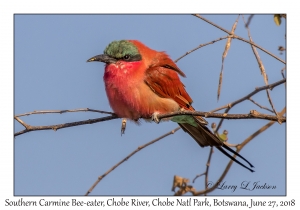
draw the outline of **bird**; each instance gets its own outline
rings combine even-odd
[[[140,118],[149,119],[158,123],[161,121],[156,117],[160,114],[169,113],[179,111],[195,111],[192,105],[192,99],[186,90],[184,85],[181,81],[179,76],[187,77],[178,67],[166,53],[154,50],[137,40],[119,40],[110,42],[102,54],[91,57],[87,62],[101,62],[105,63],[105,69],[103,78],[107,97],[110,105],[115,114],[121,118],[126,118],[133,121],[138,122]],[[252,172],[254,172],[252,164],[242,156],[228,146],[222,141],[207,127],[208,123],[203,117],[190,115],[173,116],[171,120],[178,123],[182,129],[186,132],[198,143],[201,148],[206,146],[215,147],[221,152],[238,164]],[[249,164],[250,168],[245,165],[228,153],[228,151],[239,157]]]

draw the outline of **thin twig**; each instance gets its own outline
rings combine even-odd
[[[196,179],[206,174],[206,172],[204,172],[204,173],[196,175],[192,182],[195,183]]]
[[[115,115],[111,116],[109,116],[101,118],[91,119],[82,121],[78,121],[74,122],[61,124],[44,126],[35,126],[27,125],[25,130],[20,131],[14,134],[15,137],[22,134],[33,131],[42,130],[53,130],[55,131],[59,129],[76,126],[87,124],[91,124],[99,122],[120,118]],[[23,125],[25,124],[24,122],[22,123],[18,120],[21,120],[17,117],[14,118]]]
[[[224,114],[229,112],[230,109],[237,104],[242,102],[242,101],[246,100],[258,92],[267,89],[272,89],[277,86],[281,84],[286,82],[286,79],[283,79],[281,80],[266,86],[258,87],[260,88],[255,88],[255,90],[249,94],[233,102],[219,108],[212,110],[211,112],[219,111],[220,110],[226,108],[226,111],[225,109]],[[216,130],[218,131],[222,124],[224,119],[221,119],[218,125]]]
[[[205,179],[205,187],[207,190],[208,186],[208,174],[210,166],[210,163],[213,152],[214,152],[213,147],[211,147],[209,155],[206,166]],[[205,194],[206,196],[206,193]]]
[[[14,119],[15,119],[22,125],[27,129],[29,127],[31,127],[19,118],[18,117],[14,117]]]
[[[207,186],[208,178],[207,180],[208,171],[210,164],[211,158],[213,151],[213,147],[211,147],[210,151],[206,165],[206,171],[204,173],[200,174],[199,174],[194,178],[192,182],[195,183],[196,179],[204,175],[206,176],[205,186]]]
[[[250,15],[248,18],[247,23],[245,25],[246,28],[248,28],[252,19],[254,15]]]
[[[251,47],[252,49],[258,64],[259,68],[264,79],[265,85],[268,85],[268,78],[263,64],[257,51],[255,46],[251,45]],[[267,97],[275,115],[278,117],[276,110],[271,98],[269,89],[266,89]],[[247,26],[248,36],[250,41],[253,42],[250,32],[250,30]],[[244,16],[242,16],[244,22],[246,25],[245,21]],[[277,122],[281,123],[280,121]]]
[[[224,39],[226,39],[230,36],[224,36],[226,37],[222,37],[207,43],[201,44],[197,47],[187,52],[183,55],[174,61],[175,63],[177,62],[184,57],[193,52],[201,48],[210,44],[214,44],[216,42],[220,41]]]
[[[284,73],[283,73],[286,68],[287,67],[283,67],[281,70],[282,77],[285,78],[285,77]]]
[[[266,107],[261,105],[256,102],[251,98],[251,97],[247,99],[262,109],[264,109],[273,113],[274,113],[274,111]]]
[[[223,143],[225,144],[229,147],[233,147],[237,148],[239,144],[233,144],[226,142]]]
[[[281,69],[281,73],[283,78],[286,78],[283,72],[285,69],[286,71],[286,67],[285,67]],[[286,88],[286,84],[285,82],[285,86]]]
[[[109,114],[113,115],[115,113],[104,111],[98,110],[87,108],[78,108],[80,109],[66,110],[51,110],[39,111],[35,111],[31,112],[18,115],[14,116],[17,117],[26,116],[34,114],[41,114],[56,113],[63,114],[61,113],[72,112],[88,112],[86,111],[92,112],[96,112],[104,114]]]
[[[96,181],[86,193],[85,196],[89,195],[101,180],[107,175],[115,169],[124,162],[126,161],[135,154],[146,147],[168,136],[175,133],[177,131],[182,127],[177,127],[171,131],[153,140],[143,145],[138,147],[137,149],[132,152],[127,156],[111,168],[102,175],[98,177],[97,181]]]
[[[239,103],[245,100],[246,100],[257,93],[263,90],[268,89],[272,89],[277,86],[281,84],[286,82],[286,78],[285,78],[281,80],[271,84],[264,86],[260,87],[256,87],[254,91],[253,91],[247,95],[235,101],[228,104],[224,105],[220,107],[210,111],[211,112],[215,112],[223,109],[230,108]]]
[[[239,145],[236,151],[238,154],[242,149],[242,148],[258,135],[266,130],[270,127],[275,123],[275,121],[271,121],[262,127],[247,138]],[[200,195],[205,194],[211,192],[218,187],[218,184],[219,182],[220,184],[227,174],[230,168],[233,163],[233,160],[230,160],[226,167],[224,171],[216,183],[212,187],[201,191],[195,192],[194,191],[193,195]],[[286,108],[283,108],[283,109],[279,114],[280,117],[284,115],[286,111]],[[236,156],[237,155],[232,156],[235,158]]]
[[[218,101],[220,96],[222,84],[223,78],[224,62],[231,45],[232,37],[228,37],[227,42],[226,42],[224,51],[222,55],[222,62],[221,69],[219,77],[219,81],[217,95],[217,99]],[[238,16],[232,27],[231,33],[234,34],[239,18],[239,14]]]
[[[246,28],[249,27],[251,21],[254,15],[252,13],[248,18],[247,23],[245,25]]]
[[[210,24],[223,31],[232,36],[232,38],[238,39],[245,42],[250,44],[253,45],[258,48],[264,52],[268,54],[279,61],[285,64],[286,64],[286,62],[276,56],[263,48],[260,46],[254,43],[243,38],[233,34],[229,31],[215,24],[201,16],[197,14],[192,14],[195,16],[201,19]]]

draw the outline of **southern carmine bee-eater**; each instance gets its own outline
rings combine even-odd
[[[192,101],[178,75],[185,77],[185,75],[169,57],[166,53],[153,50],[136,40],[112,41],[104,50],[104,54],[95,56],[87,60],[88,62],[97,61],[106,63],[105,68],[104,77],[105,88],[109,103],[115,113],[120,117],[137,121],[141,118],[150,119],[158,123],[157,115],[182,110],[195,111],[191,105]],[[224,154],[240,165],[253,172],[253,170],[242,163],[229,154],[224,149],[228,150],[248,163],[253,168],[252,164],[225,144],[214,134],[206,127],[207,121],[200,116],[185,115],[173,117],[171,120],[177,122],[185,132],[187,132],[201,147],[210,146],[214,146]]]

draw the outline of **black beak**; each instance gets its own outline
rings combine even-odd
[[[87,62],[91,62],[96,61],[107,63],[107,64],[114,63],[117,61],[116,59],[104,54],[100,55],[98,55],[91,58],[87,60]]]

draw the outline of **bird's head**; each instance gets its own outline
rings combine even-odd
[[[130,68],[134,70],[138,70],[142,73],[146,71],[147,69],[157,67],[161,67],[170,69],[175,71],[182,76],[185,77],[185,75],[169,57],[166,53],[153,50],[145,45],[139,41],[135,40],[121,40],[119,41],[114,41],[109,44],[105,49],[103,54],[94,56],[86,61],[88,62],[97,61],[106,63],[108,67],[111,64],[121,64],[129,69]]]
[[[127,40],[121,40],[119,41],[114,41],[109,44],[105,49],[103,54],[99,55],[97,55],[87,60],[87,62],[91,62],[96,61],[103,62],[107,64],[115,63],[120,60],[129,62],[138,61],[142,60],[142,57],[138,49],[135,45],[135,44]]]

